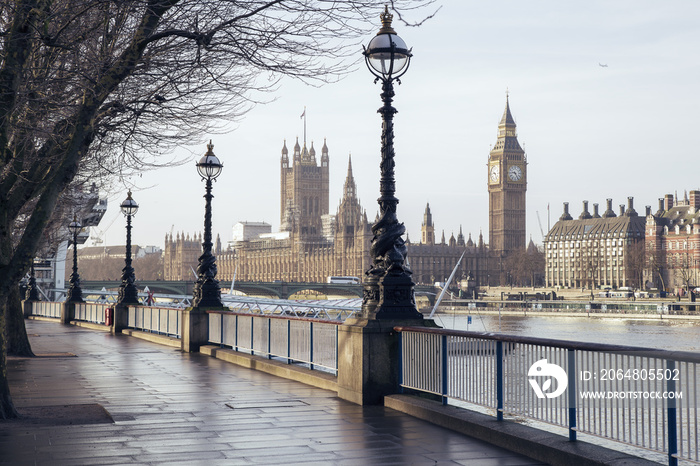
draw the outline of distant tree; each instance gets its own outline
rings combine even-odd
[[[665,251],[660,248],[655,248],[653,244],[647,244],[645,255],[646,268],[652,282],[656,284],[656,286],[659,290],[666,291],[666,284],[664,279],[664,275],[667,268],[667,263]]]
[[[81,170],[90,174],[124,175],[141,168],[169,162],[159,157],[173,148],[197,141],[226,122],[236,120],[266,92],[275,90],[280,75],[321,82],[331,79],[348,70],[347,53],[357,53],[357,39],[377,27],[376,17],[385,2],[351,0],[339,3],[319,0],[125,0],[114,2],[99,0],[8,0],[0,3],[0,303],[5,303],[9,293],[29,268],[60,196]],[[16,416],[6,379],[5,350],[0,357],[0,418]],[[392,7],[418,8],[427,2],[391,0]],[[4,312],[0,316],[0,340],[5,334]],[[18,229],[19,215],[26,215],[26,222]],[[16,243],[10,240],[14,231],[18,235]]]
[[[648,261],[646,256],[647,254],[647,249],[644,241],[636,241],[626,246],[625,256],[625,264],[624,264],[629,285],[634,289],[644,289],[644,272],[647,267]]]
[[[694,266],[692,253],[687,248],[687,242],[686,244],[686,248],[684,252],[679,253],[676,257],[676,262],[674,268],[673,267],[676,276],[683,285],[683,287],[688,293],[691,290],[696,274]]]
[[[89,258],[81,257],[82,250],[79,250],[78,261],[81,277],[88,277],[92,280],[113,280],[117,281],[121,280],[122,273],[122,269],[125,265],[125,261],[123,257],[108,256],[108,255],[95,258]],[[155,280],[162,278],[163,268],[162,253],[154,253],[138,257],[132,258],[132,265],[135,270],[137,285],[139,280]],[[72,269],[73,259],[73,255],[68,255],[66,261],[65,280],[67,281]],[[121,249],[112,247],[112,252],[124,253],[124,245]],[[135,248],[132,253],[136,252]]]
[[[529,247],[531,248],[516,250],[511,252],[505,257],[504,264],[506,271],[510,273],[511,284],[522,286],[536,286],[542,281],[545,270],[545,260],[544,253],[540,251],[537,247]]]

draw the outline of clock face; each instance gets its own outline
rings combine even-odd
[[[498,165],[492,165],[490,169],[489,176],[491,181],[494,182],[498,182],[499,180],[500,170]]]
[[[508,173],[509,178],[513,181],[519,181],[522,177],[522,170],[519,166],[515,165],[509,168]]]

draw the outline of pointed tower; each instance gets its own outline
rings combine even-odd
[[[334,240],[334,245],[338,274],[357,276],[361,275],[369,264],[368,250],[371,238],[371,234],[367,228],[367,219],[366,214],[363,210],[357,197],[357,189],[353,174],[351,156],[349,156],[347,173],[343,188],[343,196],[336,214],[336,228]]]
[[[282,150],[280,190],[280,223],[282,231],[294,231],[307,238],[321,237],[323,233],[323,222],[322,217],[329,214],[329,173],[328,150],[325,141],[322,151],[321,166],[317,165],[316,153],[312,143],[309,151],[305,145],[301,147],[297,138],[293,150],[293,160],[290,166],[287,148],[285,140]]]
[[[421,240],[422,244],[431,245],[435,244],[434,229],[432,219],[432,215],[430,210],[429,203],[427,203],[421,228]]]
[[[489,244],[491,251],[500,256],[504,256],[512,251],[526,248],[526,199],[527,177],[527,162],[525,153],[518,142],[515,122],[512,116],[507,96],[505,109],[498,127],[498,137],[495,145],[489,154],[487,175],[489,198]]]

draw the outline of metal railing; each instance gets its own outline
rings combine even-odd
[[[111,305],[100,303],[75,303],[74,320],[101,324],[105,324],[105,310]]]
[[[679,459],[700,463],[700,457],[697,409],[700,402],[700,354],[695,353],[545,339],[486,333],[406,327],[395,329],[401,333],[400,368],[402,388],[431,393],[440,396],[445,404],[450,399],[494,409],[500,421],[505,415],[519,420],[527,419],[555,425],[568,430],[570,440],[575,442],[577,433],[584,433],[668,455],[669,465],[676,465]]]
[[[181,338],[181,309],[142,306],[129,306],[128,311],[128,315],[127,326],[132,329],[156,333],[173,337]]]
[[[60,318],[64,302],[35,301],[31,301],[31,315],[36,316],[56,318]]]
[[[209,343],[231,348],[236,351],[283,360],[290,364],[294,363],[306,365],[311,369],[319,369],[337,374],[338,364],[338,329],[340,322],[325,321],[318,319],[246,314],[223,311],[209,311]]]

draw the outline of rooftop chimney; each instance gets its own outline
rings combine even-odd
[[[579,217],[579,219],[588,219],[592,218],[592,217],[588,211],[588,201],[583,201],[583,210]]]
[[[607,209],[606,210],[601,217],[606,218],[616,217],[616,215],[612,209],[612,200],[613,199],[609,198],[606,201],[607,205]]]
[[[658,210],[655,215],[660,217],[661,216],[662,216],[665,210],[664,207],[664,198],[659,198],[658,201]]]
[[[674,207],[674,196],[671,194],[666,194],[664,197],[664,210],[667,211]]]
[[[652,206],[649,205],[645,206],[646,212],[645,216],[646,215],[647,216],[651,215],[651,207]]]
[[[700,209],[700,191],[697,190],[693,190],[689,192],[689,200],[690,206],[696,208],[696,209]]]
[[[624,204],[620,204],[619,206],[620,210],[620,217],[624,216],[625,214],[625,208]]]
[[[593,206],[594,209],[593,218],[600,218],[599,210],[599,206],[598,203],[594,203]]]
[[[568,202],[564,202],[563,205],[564,212],[560,218],[559,220],[571,220],[573,219],[569,213],[569,204]]]
[[[630,217],[634,217],[638,216],[638,213],[634,210],[633,205],[633,200],[634,198],[630,196],[629,198],[628,196],[628,205],[626,215]]]

